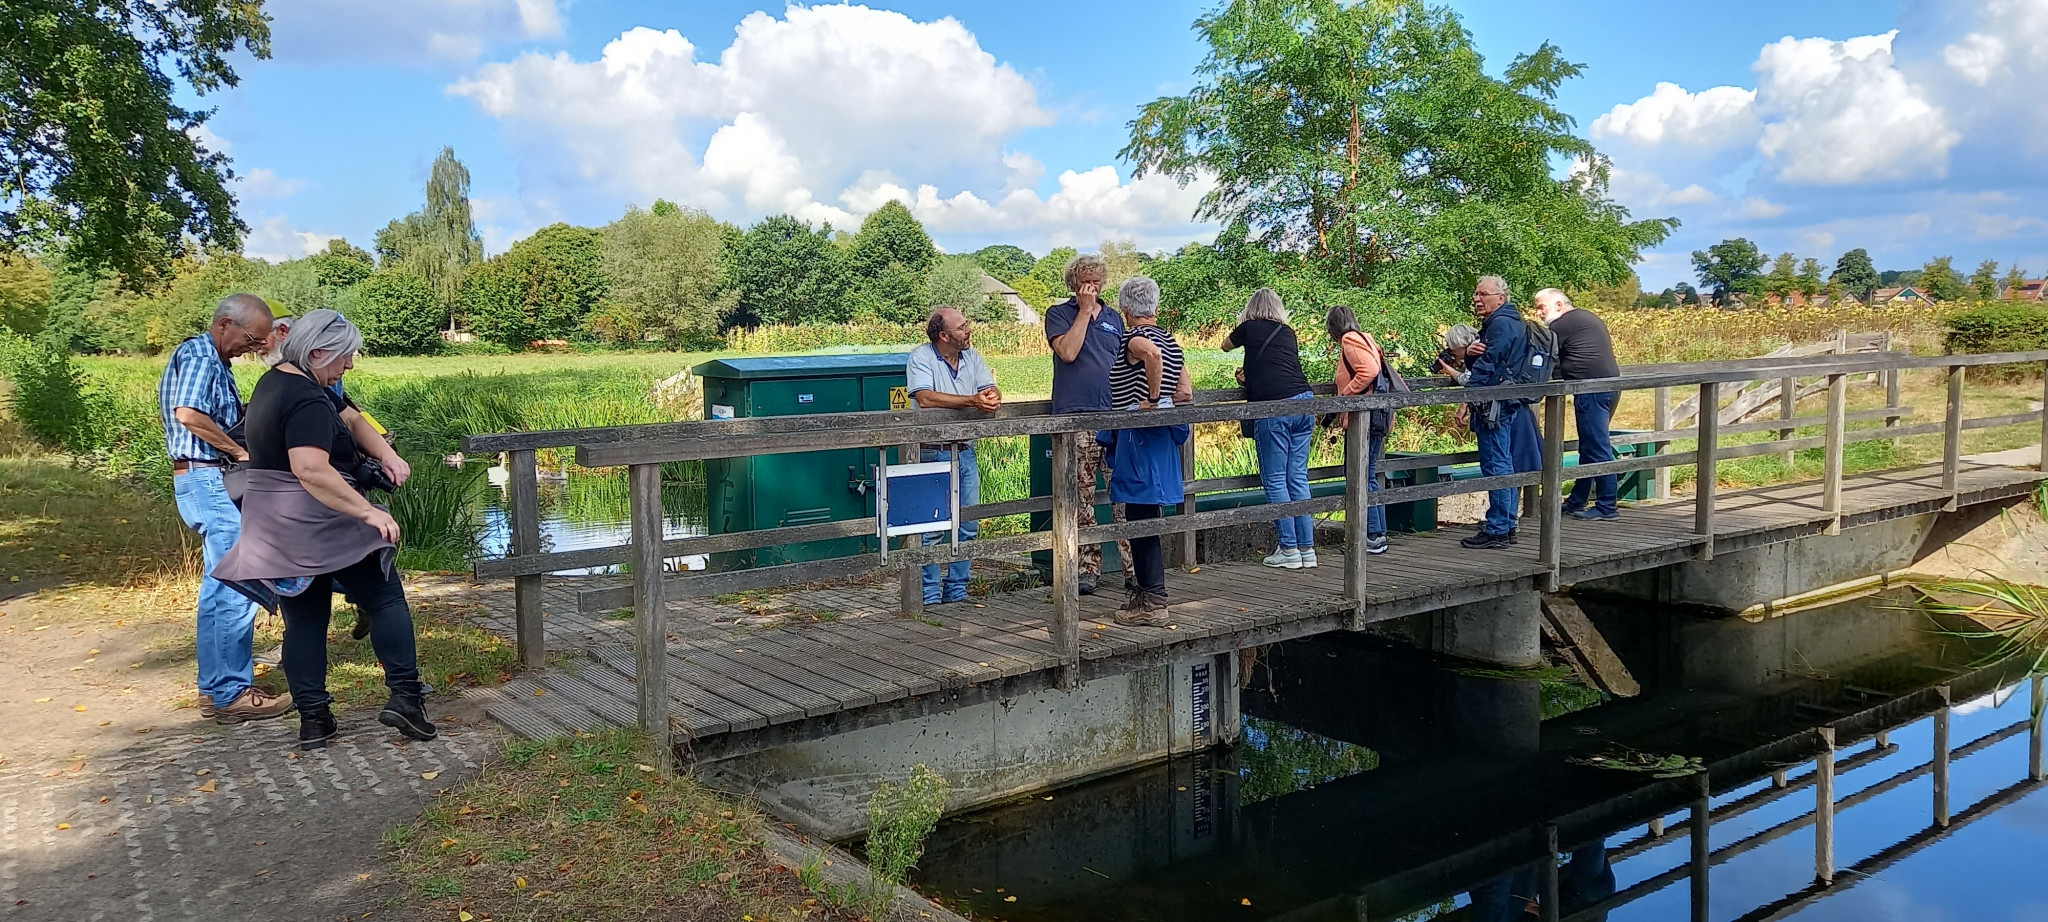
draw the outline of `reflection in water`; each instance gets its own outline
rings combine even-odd
[[[586,471],[564,476],[544,472],[539,483],[542,546],[545,551],[563,551],[621,545],[630,542],[629,497],[624,469],[601,472]],[[701,480],[686,482],[663,481],[664,538],[696,537],[706,534],[704,485]],[[484,491],[478,512],[484,525],[483,557],[492,558],[507,556],[510,545],[509,501],[503,481],[493,479],[494,489]],[[705,559],[699,555],[670,561],[672,568],[703,569]],[[617,568],[598,568],[570,573],[609,572]]]
[[[2015,663],[1986,665],[1966,643],[1926,631],[1924,615],[1880,598],[1755,624],[1657,611],[1588,609],[1645,687],[1641,697],[1606,701],[1547,676],[1515,678],[1445,670],[1416,653],[1335,635],[1269,647],[1243,693],[1242,743],[948,821],[933,835],[914,882],[922,891],[978,918],[1014,920],[1461,919],[1707,919],[2018,918],[2048,897],[2034,866],[2048,841],[2048,796],[2029,780],[2028,680]],[[1834,727],[1833,889],[1810,887],[1815,878],[1816,726]],[[1572,760],[1618,749],[1699,757],[1709,772],[1676,780],[1591,767]],[[1931,758],[1939,685],[1951,689],[1948,828],[1934,824]],[[1712,830],[1697,851],[1686,833],[1693,809]]]

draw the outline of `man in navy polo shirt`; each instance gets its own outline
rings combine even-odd
[[[1065,268],[1064,282],[1074,296],[1045,310],[1044,330],[1054,354],[1051,403],[1055,414],[1112,411],[1110,372],[1120,356],[1125,332],[1119,312],[1102,304],[1099,297],[1106,281],[1107,265],[1098,254],[1082,254],[1071,259]],[[1098,471],[1106,477],[1102,447],[1091,438],[1077,439],[1075,472],[1083,499],[1077,516],[1080,527],[1096,525],[1094,501]],[[1093,594],[1099,583],[1102,562],[1100,545],[1088,544],[1079,549],[1081,567],[1080,594]],[[1117,542],[1127,581],[1134,578],[1127,542]],[[1122,508],[1113,507],[1113,521],[1124,521]]]

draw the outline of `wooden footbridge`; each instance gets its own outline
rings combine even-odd
[[[1965,463],[1961,435],[1970,430],[2023,425],[2048,434],[2048,410],[1972,419],[1962,413],[1966,370],[2048,363],[2048,352],[1919,357],[1897,353],[1785,357],[1731,362],[1629,367],[1617,378],[1474,390],[1423,385],[1414,392],[1247,403],[1238,391],[1202,392],[1193,405],[1159,410],[1053,416],[1044,402],[1013,404],[994,415],[932,409],[728,420],[469,437],[464,451],[510,453],[512,555],[476,565],[478,578],[515,578],[519,651],[531,666],[545,663],[544,573],[626,563],[632,583],[577,591],[577,612],[632,611],[630,641],[596,645],[583,669],[541,676],[554,696],[513,697],[492,713],[523,732],[541,735],[605,723],[638,724],[701,760],[736,754],[1216,654],[1524,592],[1643,570],[1913,515],[2012,499],[2048,477],[2038,470]],[[1348,438],[1343,466],[1312,470],[1312,479],[1344,479],[1342,495],[1077,529],[1073,513],[1084,500],[1069,473],[1074,443],[1100,429],[1456,404],[1481,397],[1533,400],[1545,435],[1542,471],[1365,491],[1363,438]],[[968,520],[1051,510],[1051,531],[923,548],[723,572],[674,572],[664,562],[684,556],[874,534],[873,521],[845,521],[663,541],[660,472],[667,462],[1026,435],[1052,436],[1054,495],[964,508]],[[1196,531],[1342,510],[1347,549],[1360,546],[1367,504],[1390,504],[1510,487],[1540,492],[1515,547],[1487,552],[1462,549],[1455,530],[1399,537],[1382,557],[1325,548],[1317,570],[1275,571],[1254,563],[1214,562],[1168,576],[1174,623],[1161,628],[1114,625],[1115,592],[1080,597],[1077,549],[1082,544],[1160,534],[1193,561]],[[1618,522],[1562,518],[1565,400],[1573,394],[1653,389],[1661,415],[1675,390],[1691,391],[1700,407],[1720,407],[1723,386],[1775,379],[1795,393],[1806,378],[1824,382],[1824,412],[1733,425],[1702,412],[1693,426],[1628,436],[1675,450],[1575,468],[1570,477],[1692,467],[1698,486],[1690,500],[1626,509]],[[541,551],[535,451],[570,446],[582,467],[628,467],[633,541],[626,546],[562,552]],[[765,630],[713,624],[680,603],[729,593],[894,574],[898,617],[826,620]],[[1053,586],[923,609],[917,567],[957,557],[989,558],[1051,550]],[[1892,395],[1881,409],[1851,413],[1846,406],[1850,378],[1936,368],[1947,374],[1947,406],[1939,418],[1922,423]],[[1821,449],[1823,479],[1732,493],[1717,489],[1716,465],[1724,460]],[[1842,461],[1849,443],[1942,434],[1943,461],[1906,469],[1847,474]],[[1473,460],[1471,454],[1392,459],[1385,470],[1418,469]],[[1255,486],[1256,477],[1192,480],[1189,494]],[[875,593],[841,589],[847,609]],[[1735,436],[1766,433],[1770,441],[1735,444]]]

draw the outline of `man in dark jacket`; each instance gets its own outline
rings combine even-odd
[[[1575,308],[1566,294],[1553,288],[1540,291],[1533,297],[1537,314],[1555,331],[1558,341],[1555,374],[1560,380],[1580,380],[1617,377],[1620,373],[1608,331],[1602,320],[1591,312]],[[1578,460],[1582,466],[1615,460],[1609,428],[1618,393],[1577,393],[1572,399],[1578,436]],[[1565,513],[1579,519],[1608,520],[1618,518],[1617,497],[1618,477],[1611,474],[1592,478],[1577,478],[1562,507]]]
[[[1481,346],[1467,362],[1469,373],[1464,383],[1468,388],[1516,384],[1516,373],[1527,360],[1529,346],[1524,322],[1514,305],[1509,302],[1507,284],[1498,276],[1485,276],[1478,280],[1472,300],[1473,312],[1480,323],[1479,338]],[[1477,437],[1480,469],[1483,476],[1498,476],[1516,473],[1513,445],[1517,414],[1529,412],[1519,401],[1487,401],[1467,405],[1471,428]],[[1463,547],[1478,549],[1502,549],[1514,544],[1519,491],[1514,488],[1488,490],[1488,509],[1479,534],[1462,540]]]

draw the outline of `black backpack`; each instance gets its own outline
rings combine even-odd
[[[1540,320],[1531,318],[1524,318],[1527,347],[1523,360],[1516,366],[1511,384],[1544,384],[1552,381],[1558,353],[1558,338],[1554,330]],[[1526,404],[1536,403],[1541,398],[1529,398],[1521,401]]]

